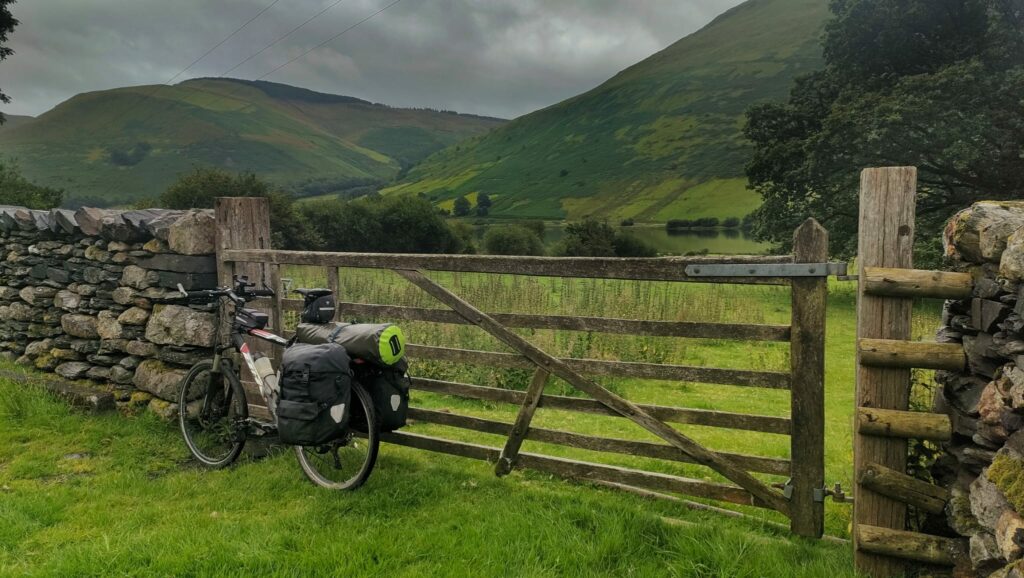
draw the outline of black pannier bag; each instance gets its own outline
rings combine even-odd
[[[367,376],[367,382],[363,384],[371,396],[381,431],[386,432],[394,431],[406,425],[408,409],[410,381],[406,372],[393,369],[380,369]]]
[[[319,344],[296,344],[286,349],[283,356],[277,412],[279,436],[282,443],[292,445],[313,446],[328,443],[342,434],[347,426],[350,414],[352,375],[349,357],[343,346],[332,343]]]
[[[389,323],[379,324],[353,324],[337,322],[324,324],[310,323],[300,323],[296,329],[296,341],[303,343],[324,343],[331,342],[343,345],[352,358],[358,358],[383,368],[392,367],[404,371],[405,339],[401,330],[398,326]]]

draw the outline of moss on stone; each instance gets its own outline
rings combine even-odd
[[[1024,461],[1003,453],[999,453],[988,470],[988,477],[1004,495],[1017,512],[1024,512]]]

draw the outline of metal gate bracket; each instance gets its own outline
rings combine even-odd
[[[825,263],[783,263],[761,264],[690,264],[685,267],[684,272],[690,277],[823,277],[832,275],[839,276],[846,276],[848,263],[844,262],[827,262]]]

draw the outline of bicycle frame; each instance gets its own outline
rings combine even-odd
[[[241,356],[253,377],[269,411],[274,415],[275,401],[274,397],[276,393],[262,378],[256,368],[255,364],[256,360],[249,346],[244,340],[245,334],[282,347],[288,346],[288,340],[271,332],[261,329],[243,329],[237,322],[236,313],[232,313],[232,324],[230,338],[230,345],[222,348],[219,342],[220,332],[218,331],[214,345],[213,373],[229,372],[233,375],[235,370],[233,364],[222,355],[226,351],[233,350],[238,352]],[[203,412],[208,411],[214,388],[210,388],[204,400]],[[239,305],[235,304],[236,312]]]

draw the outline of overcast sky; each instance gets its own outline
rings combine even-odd
[[[270,75],[266,79],[398,106],[423,106],[511,118],[559,101],[586,90],[697,29],[740,0],[400,0],[396,5]],[[274,1],[270,0],[19,0],[11,9],[20,22],[9,43],[16,53],[0,64],[0,88],[14,100],[1,109],[7,113],[37,115],[77,93],[120,86],[164,83]],[[278,0],[257,19],[174,81],[201,76],[219,76],[337,0]],[[389,4],[395,0],[343,0],[305,26],[228,74],[233,77],[258,78]]]

